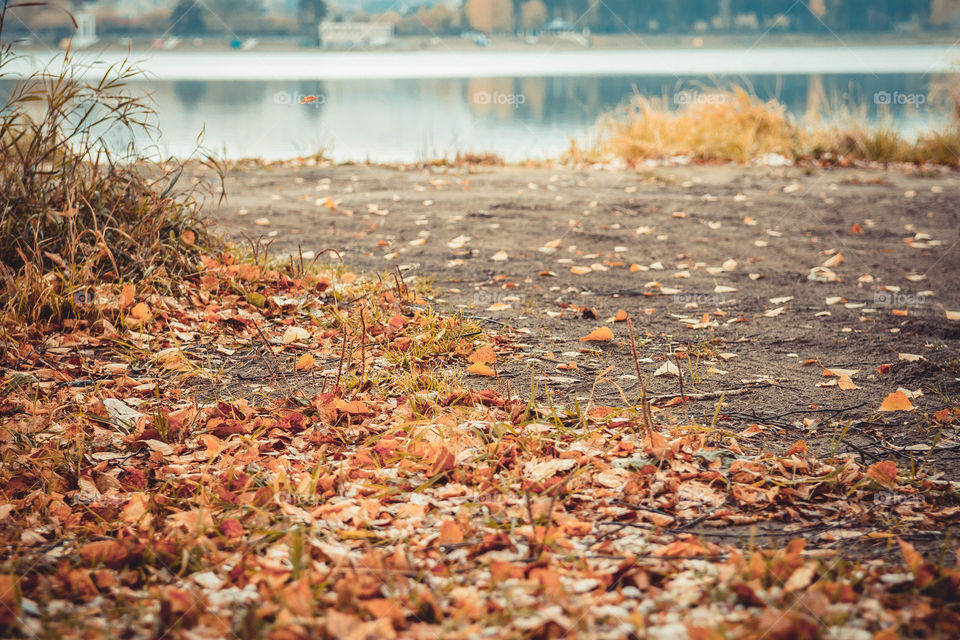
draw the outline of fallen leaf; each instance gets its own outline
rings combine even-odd
[[[483,346],[476,350],[468,359],[471,363],[478,363],[491,364],[497,362],[497,357],[495,352],[491,346]]]
[[[459,525],[453,519],[446,519],[441,523],[439,536],[437,540],[437,545],[443,545],[458,544],[464,542],[464,535]]]
[[[896,480],[898,472],[896,463],[891,461],[881,461],[870,466],[866,471],[865,475],[869,478],[886,487],[892,487],[896,484]]]
[[[846,375],[841,375],[837,383],[841,390],[855,390],[860,388],[856,384],[852,382],[850,376]]]
[[[492,369],[486,364],[479,362],[473,364],[467,368],[467,372],[472,374],[477,375],[488,377],[493,377],[496,375],[493,369]]]
[[[586,336],[580,338],[580,342],[608,342],[613,340],[615,336],[609,328],[605,327],[601,327],[592,331]]]
[[[285,331],[281,339],[283,344],[290,344],[295,342],[310,339],[310,332],[300,327],[289,326]]]
[[[680,371],[678,367],[675,363],[669,361],[666,362],[657,369],[654,374],[655,377],[667,377],[669,376],[676,377],[680,375]]]
[[[837,253],[824,262],[822,266],[828,269],[834,268],[842,264],[844,259],[842,253]]]
[[[914,407],[907,395],[900,391],[896,391],[887,396],[881,405],[879,412],[913,411]]]
[[[312,368],[315,362],[315,357],[310,353],[303,353],[298,360],[295,367],[297,371],[306,370]]]
[[[350,415],[371,415],[373,412],[367,404],[362,401],[357,400],[349,401],[345,401],[341,399],[337,399],[335,403],[335,408],[343,413]]]
[[[575,266],[571,268],[571,272],[575,275],[585,275],[593,272],[593,270],[589,267],[579,266]]]
[[[139,327],[148,322],[152,316],[149,308],[145,303],[141,302],[133,306],[125,319],[125,323],[129,326]]]
[[[131,284],[126,284],[121,288],[120,299],[120,305],[121,309],[126,309],[133,305],[135,298],[135,285]]]
[[[509,256],[506,251],[501,250],[495,254],[490,258],[491,261],[504,262],[508,260]]]

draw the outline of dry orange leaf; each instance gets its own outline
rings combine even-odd
[[[350,415],[363,415],[372,413],[371,409],[363,401],[345,401],[341,399],[337,399],[334,406],[343,413]]]
[[[329,197],[324,201],[323,206],[331,210],[336,209],[336,205],[334,201],[331,197]]]
[[[469,361],[473,363],[483,363],[488,364],[497,362],[497,356],[491,346],[483,346],[478,349],[469,357]]]
[[[133,306],[127,318],[126,317],[127,324],[139,325],[144,323],[150,319],[151,315],[150,309],[146,304],[141,302]]]
[[[441,523],[439,537],[436,543],[440,545],[458,544],[464,542],[464,535],[459,525],[453,519],[446,519]]]
[[[866,472],[867,477],[886,487],[891,487],[895,485],[898,471],[895,463],[891,461],[882,461],[874,464],[869,467]]]
[[[879,412],[913,411],[914,407],[909,398],[901,391],[896,391],[887,396],[881,405]]]
[[[196,241],[196,236],[195,232],[189,229],[184,229],[181,234],[181,240],[184,244],[189,245],[195,245]]]
[[[924,566],[924,560],[922,555],[909,543],[898,538],[898,542],[907,565],[912,572],[916,573]]]
[[[622,309],[619,309],[614,317],[614,322],[623,322],[627,320],[628,316],[626,311]]]
[[[121,563],[127,556],[124,546],[120,542],[113,540],[103,540],[85,544],[78,550],[81,557],[86,562],[93,565],[105,564],[106,565],[116,565]]]
[[[489,377],[495,377],[495,372],[486,363],[478,362],[471,365],[467,370],[467,372],[477,375]]]
[[[571,272],[575,275],[585,275],[591,273],[592,269],[589,267],[579,266],[575,266],[571,268]]]
[[[843,257],[842,253],[837,253],[824,262],[822,266],[829,268],[833,268],[840,265],[843,261]]]
[[[840,389],[845,390],[855,390],[860,388],[851,380],[850,376],[846,375],[841,375],[839,378],[837,383]]]
[[[315,357],[310,353],[303,353],[298,360],[295,367],[297,371],[306,370],[312,368],[315,362]]]
[[[582,342],[606,342],[611,341],[615,338],[613,333],[608,327],[602,327],[594,330],[579,340]]]
[[[131,284],[124,284],[121,290],[120,297],[120,308],[125,309],[133,305],[135,297],[135,285]]]

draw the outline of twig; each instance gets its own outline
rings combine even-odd
[[[361,307],[360,311],[361,329],[362,327],[361,340],[361,378],[360,387],[362,391],[365,382],[366,370],[365,356],[366,340],[365,309]]]
[[[641,369],[636,346],[636,341],[632,321],[628,316],[627,321],[628,331],[630,336],[632,353],[635,364],[636,371],[641,388],[641,413],[647,435],[651,436],[653,431],[652,422],[652,417],[650,411],[650,407],[646,397],[647,392],[644,378]]]
[[[269,341],[262,330],[258,322],[254,319],[253,323],[271,356],[274,360],[276,370],[283,379],[285,386],[289,386],[279,360],[273,351]]]
[[[337,380],[336,378],[335,390],[339,388],[343,372],[344,361],[346,357],[347,345],[349,338],[345,321],[341,319],[341,329],[343,333],[343,339],[338,367]]]
[[[679,353],[675,353],[675,357],[677,368],[678,380],[680,395],[680,400],[684,413],[685,422],[689,423],[689,416],[687,411],[685,395],[684,394],[684,382]]]

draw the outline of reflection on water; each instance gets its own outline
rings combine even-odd
[[[323,151],[336,160],[411,161],[454,154],[459,151],[492,151],[509,160],[555,156],[567,148],[571,139],[588,142],[598,117],[628,100],[635,92],[673,104],[697,95],[702,88],[738,84],[764,99],[778,99],[798,118],[812,111],[829,114],[847,105],[862,105],[858,118],[891,120],[908,134],[942,123],[942,107],[956,76],[936,75],[766,75],[743,77],[688,77],[681,80],[667,77],[567,77],[310,80],[300,81],[158,81],[133,85],[135,89],[148,91],[155,101],[163,136],[159,147],[165,152],[184,156],[194,151],[198,132],[205,129],[204,146],[230,157],[286,158]]]

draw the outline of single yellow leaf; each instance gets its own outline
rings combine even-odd
[[[477,375],[489,377],[494,377],[496,372],[492,369],[486,364],[478,362],[471,365],[467,370],[467,372]]]
[[[880,407],[879,411],[884,412],[907,411],[912,411],[914,407],[909,398],[901,391],[897,391],[888,395]]]
[[[297,371],[306,370],[312,368],[315,362],[315,357],[310,353],[303,353],[298,360],[295,367]]]
[[[329,197],[324,201],[323,206],[331,210],[336,209],[336,205],[334,201],[331,197]]]
[[[615,338],[613,333],[608,327],[602,327],[596,329],[580,339],[581,342],[606,342],[611,341]]]

